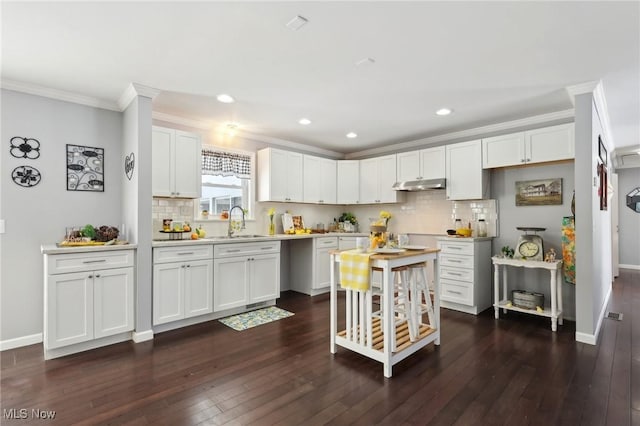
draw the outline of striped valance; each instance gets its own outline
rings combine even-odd
[[[212,175],[233,176],[240,178],[251,178],[251,158],[249,155],[220,151],[215,151],[202,149],[202,174]]]

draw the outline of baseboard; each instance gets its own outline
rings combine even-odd
[[[579,342],[593,345],[597,345],[598,338],[607,309],[612,292],[612,288],[610,285],[608,291],[599,316],[596,328],[594,334],[589,334],[580,332],[576,332],[575,336],[575,340]]]
[[[11,339],[0,341],[0,351],[3,351],[20,347],[27,346],[34,344],[43,343],[43,333],[38,333],[32,335]]]
[[[640,265],[624,264],[618,264],[619,268],[623,269],[640,270]]]
[[[154,336],[153,330],[145,330],[147,331],[137,332],[132,332],[132,340],[136,343],[140,343],[146,341],[153,340]]]
[[[578,343],[579,342],[592,345],[596,345],[597,341],[597,335],[593,335],[579,332],[575,332],[575,339]]]

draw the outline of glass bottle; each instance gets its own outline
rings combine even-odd
[[[483,219],[479,219],[478,224],[478,237],[486,237],[487,235],[487,225],[485,220]]]
[[[454,228],[456,231],[462,228],[462,224],[461,219],[455,219],[455,224]]]

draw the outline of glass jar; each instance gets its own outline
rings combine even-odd
[[[455,222],[454,229],[457,231],[463,227],[462,224],[461,219],[455,219]]]
[[[487,237],[487,225],[485,220],[483,219],[479,219],[478,224],[478,234],[477,232],[478,237]]]

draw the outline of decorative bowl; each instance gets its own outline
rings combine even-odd
[[[461,228],[456,231],[457,235],[459,235],[465,237],[470,237],[472,234],[472,229],[468,228]]]

